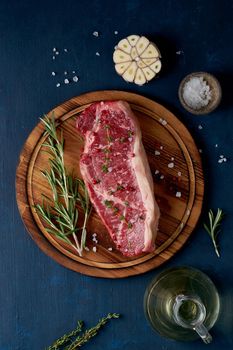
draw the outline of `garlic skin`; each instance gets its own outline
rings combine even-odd
[[[160,61],[161,56],[160,52],[156,45],[143,36],[131,35],[119,41],[118,45],[115,48],[113,55],[113,60],[115,64],[115,70],[125,81],[129,82],[133,82],[138,85],[142,85],[151,80],[160,72],[162,66]]]

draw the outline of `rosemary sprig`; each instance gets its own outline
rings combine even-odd
[[[220,257],[220,255],[217,242],[216,241],[218,235],[220,231],[219,229],[218,229],[224,216],[222,209],[220,209],[218,208],[216,215],[215,217],[214,214],[212,210],[209,210],[208,217],[209,215],[209,226],[206,225],[208,224],[204,224],[204,227],[206,231],[207,231],[211,238],[214,246],[215,251],[218,257]]]
[[[78,325],[77,326],[73,331],[69,333],[64,335],[55,341],[51,346],[46,349],[49,350],[74,350],[82,346],[86,343],[92,338],[97,335],[100,329],[110,320],[119,318],[120,315],[116,313],[109,313],[107,316],[100,319],[96,326],[93,327],[84,331],[83,330],[84,325],[83,321],[78,321]],[[82,332],[84,332],[80,335],[77,335]]]
[[[47,231],[70,245],[82,256],[82,251],[85,246],[86,238],[86,229],[87,221],[90,215],[91,207],[88,193],[83,180],[79,179],[67,174],[64,161],[64,140],[62,130],[58,136],[54,116],[50,119],[47,115],[45,118],[41,119],[45,127],[45,135],[48,135],[47,140],[43,145],[48,153],[52,156],[49,160],[50,170],[41,171],[44,177],[45,177],[52,191],[52,199],[43,195],[43,199],[42,204],[36,204],[35,208],[39,214],[48,226]],[[78,229],[77,225],[79,214],[77,206],[79,202],[84,212],[84,219],[82,227]],[[78,240],[77,231],[81,231],[81,239]],[[73,237],[74,243],[70,238],[71,235]]]

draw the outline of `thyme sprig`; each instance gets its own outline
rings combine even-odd
[[[204,224],[204,227],[210,236],[212,240],[213,245],[217,256],[220,257],[220,255],[217,242],[216,241],[218,235],[220,231],[219,228],[220,225],[224,216],[222,209],[220,209],[218,208],[216,215],[215,217],[214,214],[212,210],[209,210],[208,216],[209,218],[209,226],[206,225],[208,224]]]
[[[44,119],[41,119],[45,127],[45,135],[47,136],[47,140],[43,145],[45,152],[49,153],[51,157],[49,160],[50,170],[40,171],[46,179],[50,187],[52,194],[52,198],[42,195],[43,197],[42,204],[36,204],[35,209],[48,226],[46,229],[47,231],[63,241],[71,245],[78,253],[81,257],[86,240],[86,229],[87,221],[90,215],[91,207],[88,193],[83,180],[76,178],[72,175],[68,175],[65,165],[64,158],[64,140],[62,130],[58,136],[54,115],[50,118],[46,115]],[[80,204],[84,212],[84,218],[82,227],[78,229],[77,225],[79,214],[77,206],[78,202]],[[81,231],[81,239],[78,240],[77,231]],[[69,238],[73,236],[73,241]]]
[[[83,321],[78,321],[78,325],[77,326],[74,330],[69,333],[64,335],[55,341],[51,346],[46,349],[49,350],[74,350],[82,346],[86,343],[92,338],[97,335],[100,329],[110,320],[119,318],[120,315],[116,313],[109,313],[107,316],[100,319],[96,326],[86,330],[83,329],[84,325]],[[79,335],[77,335],[81,333],[83,334]]]

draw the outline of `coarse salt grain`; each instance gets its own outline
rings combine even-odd
[[[114,31],[114,34],[117,35],[118,33],[118,31]]]
[[[189,216],[190,215],[190,211],[189,208],[186,212],[186,215]]]
[[[67,75],[69,73],[66,71],[64,71],[64,75]]]
[[[155,155],[160,155],[160,151],[156,150],[155,151]]]
[[[188,80],[184,85],[183,90],[183,98],[186,104],[191,108],[195,110],[198,110],[206,106],[207,106],[211,99],[212,95],[210,87],[207,83],[202,76],[200,77],[193,77]]]
[[[51,71],[51,75],[54,76],[57,74],[53,71],[52,73]]]
[[[174,163],[172,162],[168,164],[168,168],[174,168]]]
[[[176,192],[176,197],[179,198],[181,197],[181,192],[179,191]]]
[[[100,53],[98,52],[94,53],[97,55],[95,56],[100,56]]]
[[[215,144],[216,149],[218,146],[218,144]]]
[[[159,170],[155,170],[155,175],[159,174]]]
[[[99,36],[99,32],[98,31],[94,31],[93,34],[93,36],[98,37]]]
[[[73,69],[72,73],[75,74],[76,73]]]
[[[164,175],[161,175],[160,178],[161,180],[164,179]]]
[[[97,247],[95,245],[92,249],[95,254],[97,250]]]
[[[57,50],[54,46],[53,51],[54,52],[58,51]]]
[[[179,177],[183,174],[179,171],[177,174]]]
[[[167,121],[165,120],[163,120],[162,123],[162,125],[165,125],[163,126],[167,125]]]
[[[52,59],[55,60],[55,56],[52,56]]]
[[[163,150],[163,146],[160,146],[160,149]]]
[[[171,157],[171,161],[174,161],[174,157]]]
[[[203,126],[202,125],[198,125],[198,129],[201,130],[203,129]]]
[[[69,79],[65,78],[67,79],[64,79],[64,83],[67,84],[69,84]]]
[[[68,52],[68,49],[66,48],[64,48],[64,52]]]
[[[62,84],[58,83],[57,82],[56,87],[60,87],[60,85]]]
[[[55,54],[58,55],[59,55],[59,51],[56,51]]]
[[[73,79],[74,82],[78,82],[79,78],[76,76],[74,76]]]
[[[108,250],[111,251],[114,249],[110,247],[109,246]]]

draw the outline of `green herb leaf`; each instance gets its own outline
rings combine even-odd
[[[108,173],[108,166],[105,164],[102,165],[102,170],[104,173]]]
[[[83,321],[78,321],[78,325],[77,326],[73,331],[69,333],[64,335],[55,341],[51,346],[46,349],[49,350],[74,350],[81,347],[89,341],[95,336],[97,335],[100,329],[104,327],[104,325],[112,319],[117,319],[121,316],[120,315],[116,313],[109,313],[107,316],[100,319],[96,326],[93,327],[84,331],[83,329],[84,325]],[[83,334],[79,335],[77,335],[81,333]]]
[[[104,205],[109,208],[112,208],[112,202],[108,200],[104,200]]]
[[[43,198],[43,205],[37,204],[35,205],[35,209],[48,226],[47,231],[63,241],[69,244],[77,251],[80,256],[82,255],[82,251],[85,246],[86,236],[86,224],[91,211],[91,207],[87,190],[83,181],[84,180],[79,179],[67,174],[64,161],[64,140],[62,132],[58,133],[54,116],[53,114],[51,119],[47,116],[43,119],[41,119],[45,127],[45,134],[47,138],[46,142],[43,145],[48,151],[51,157],[49,160],[50,170],[40,171],[46,179],[50,187],[52,194],[53,201],[42,194],[42,197],[47,199],[47,203],[45,207]],[[84,221],[81,229],[77,228],[78,216],[77,202],[78,204],[79,202],[84,212]],[[81,231],[81,237],[79,240],[76,234],[77,231]]]
[[[218,207],[218,209],[215,217],[214,214],[212,210],[209,210],[208,216],[209,218],[209,226],[206,224],[204,224],[204,227],[210,236],[217,256],[220,257],[220,255],[217,242],[216,243],[216,239],[220,231],[219,228],[220,225],[224,216],[222,209],[220,209]]]

